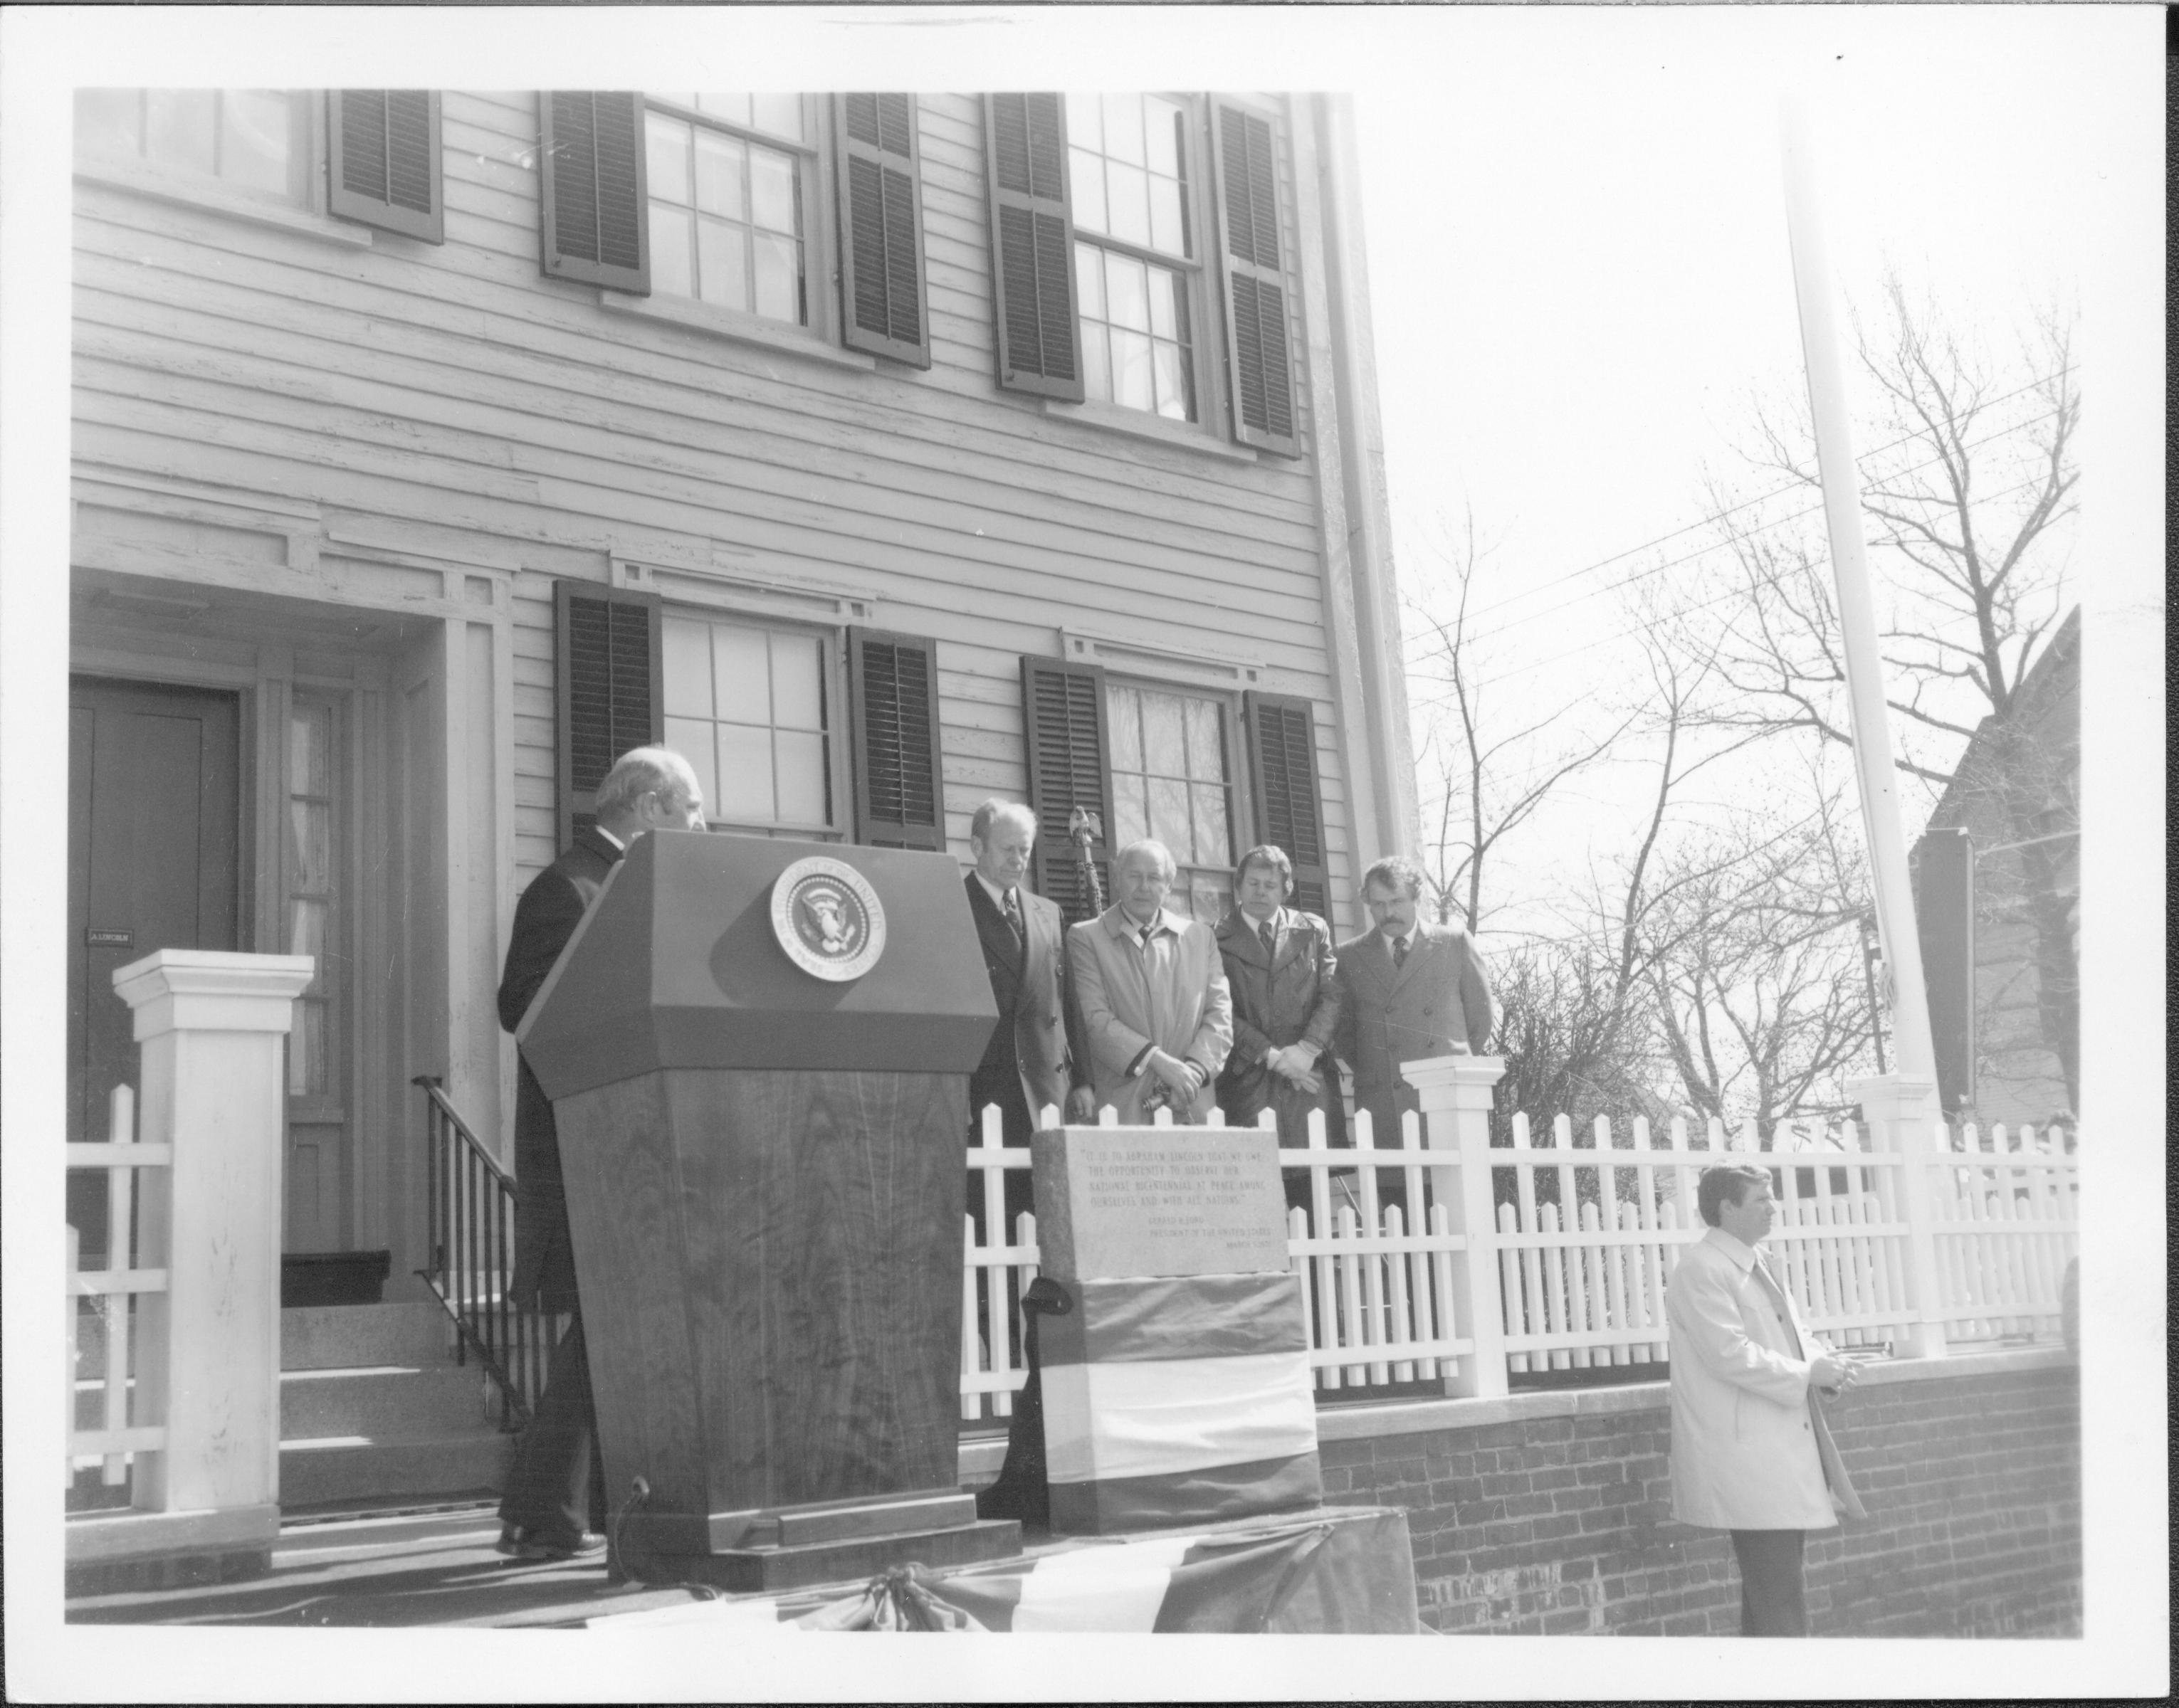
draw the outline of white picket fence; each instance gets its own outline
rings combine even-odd
[[[71,1487],[79,1468],[98,1464],[104,1485],[118,1487],[128,1481],[131,1457],[163,1451],[167,1440],[162,1421],[132,1417],[134,1300],[169,1289],[165,1267],[139,1267],[134,1227],[139,1170],[171,1168],[172,1146],[136,1143],[134,1092],[124,1085],[113,1089],[109,1100],[109,1137],[106,1143],[73,1143],[66,1146],[68,1169],[102,1170],[106,1177],[109,1259],[102,1269],[80,1269],[77,1229],[67,1231],[67,1481]],[[83,1399],[92,1399],[99,1421],[88,1426],[79,1426]],[[89,1374],[79,1369],[80,1350],[95,1353]],[[80,1346],[87,1317],[92,1345]]]
[[[1417,1116],[1406,1114],[1397,1148],[1376,1148],[1366,1111],[1353,1120],[1354,1148],[1330,1149],[1313,1114],[1309,1147],[1279,1151],[1281,1167],[1309,1171],[1310,1207],[1289,1213],[1289,1254],[1302,1282],[1319,1388],[1362,1389],[1419,1381],[1475,1393],[1475,1376],[1453,1388],[1463,1360],[1478,1357],[1476,1324],[1457,1311],[1486,1312],[1488,1353],[1512,1374],[1624,1365],[1630,1381],[1668,1357],[1664,1290],[1681,1247],[1704,1231],[1695,1202],[1699,1171],[1721,1159],[1758,1161],[1773,1170],[1781,1213],[1766,1247],[1812,1328],[1844,1348],[1898,1347],[1929,1323],[1956,1341],[2056,1335],[2065,1267],[2077,1249],[2077,1135],[2059,1129],[1931,1133],[1926,1228],[1914,1223],[1906,1156],[1852,1122],[1786,1124],[1760,1151],[1754,1129],[1671,1123],[1660,1143],[1644,1119],[1576,1134],[1562,1115],[1539,1138],[1525,1114],[1513,1117],[1511,1147],[1490,1146],[1480,1117],[1445,1115],[1432,1147]],[[1018,1299],[1038,1273],[1035,1217],[1024,1213],[1006,1241],[979,1243],[973,1217],[963,1226],[962,1417],[1005,1417],[1026,1375],[1018,1345]],[[1031,1166],[1028,1150],[1002,1147],[998,1110],[988,1108],[966,1159],[990,1229],[1001,1229],[1004,1174]],[[1462,1169],[1485,1170],[1494,1210],[1472,1236],[1457,1225]],[[1913,1241],[1919,1232],[1935,1255],[1934,1298],[1917,1299]],[[1380,1176],[1397,1169],[1409,1210],[1380,1203]]]

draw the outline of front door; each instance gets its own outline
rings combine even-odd
[[[71,679],[68,872],[69,984],[67,1138],[73,1142],[104,1141],[111,1090],[139,1081],[130,1011],[112,986],[113,971],[162,947],[233,950],[239,947],[239,709],[234,694],[78,677]],[[68,1219],[79,1231],[86,1262],[108,1248],[104,1176],[88,1173],[69,1179]]]

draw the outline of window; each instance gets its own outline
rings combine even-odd
[[[280,90],[84,90],[76,94],[77,145],[85,154],[211,179],[244,194],[300,203],[308,202],[309,109],[304,96]]]
[[[316,957],[317,966],[311,983],[295,1003],[295,1016],[288,1051],[289,1095],[317,1103],[338,1099],[334,1054],[338,1036],[332,998],[339,985],[332,972],[340,955],[335,927],[334,706],[329,702],[298,694],[290,711],[288,792],[288,825],[283,901],[285,953]]]
[[[690,761],[704,789],[709,821],[720,828],[823,835],[837,834],[829,708],[835,703],[829,643],[815,634],[742,622],[667,614],[661,630],[665,744]]]
[[[1073,96],[1066,109],[1075,238],[1074,260],[1086,397],[1185,421],[1197,419],[1193,327],[1195,286],[1187,107],[1159,96],[1122,95]]]
[[[807,236],[816,153],[805,98],[793,94],[666,92],[644,96],[651,289],[788,324],[809,325]]]
[[[1214,924],[1230,907],[1234,862],[1232,792],[1224,702],[1217,698],[1108,681],[1106,691],[1113,821],[1108,844],[1115,851],[1145,836],[1156,839],[1171,851],[1179,868],[1167,904],[1175,911]]]

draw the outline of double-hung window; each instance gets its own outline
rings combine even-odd
[[[1172,853],[1177,868],[1166,904],[1173,911],[1214,924],[1230,907],[1232,886],[1233,784],[1229,760],[1228,703],[1221,698],[1107,680],[1106,689],[1113,811],[1111,845],[1116,850],[1146,836],[1160,841]]]
[[[719,829],[830,837],[841,829],[833,771],[833,646],[815,632],[748,621],[667,613],[661,621],[664,743],[689,761],[704,790],[709,822]]]
[[[651,289],[788,325],[810,325],[810,237],[815,190],[815,118],[805,98],[795,94],[647,92],[644,100]]]
[[[1075,272],[1086,397],[1183,421],[1197,420],[1194,337],[1200,270],[1195,254],[1188,109],[1182,101],[1149,94],[1071,96],[1066,112],[1073,204]]]
[[[309,203],[310,105],[305,96],[287,91],[263,90],[162,90],[92,89],[79,90],[74,100],[78,150],[85,156],[208,181],[242,196],[305,205]]]

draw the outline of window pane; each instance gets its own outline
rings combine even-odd
[[[288,1092],[294,1096],[323,1093],[327,1081],[326,1061],[326,1005],[320,1001],[299,1000],[294,1005],[294,1025],[289,1037]]]
[[[1077,243],[1075,255],[1079,310],[1083,315],[1099,320],[1106,319],[1103,280],[1102,252],[1092,244]]]
[[[1219,784],[1196,784],[1190,786],[1195,859],[1229,868],[1234,857],[1230,845],[1229,818],[1224,787]]]
[[[820,642],[814,637],[774,633],[771,636],[773,699],[771,722],[782,728],[816,731],[823,727]]]
[[[1188,775],[1194,780],[1224,780],[1226,776],[1220,725],[1220,708],[1212,701],[1192,698],[1184,701]]]
[[[801,321],[799,244],[793,238],[759,234],[755,240],[755,311],[761,316],[798,324]]]
[[[326,894],[331,888],[331,807],[328,802],[291,799],[289,805],[294,889],[316,895]]]
[[[756,94],[753,98],[752,128],[799,140],[803,137],[803,98],[797,93]]]
[[[668,715],[664,721],[664,745],[689,761],[702,791],[710,817],[719,815],[716,769],[714,747],[714,726],[710,721]]]
[[[654,201],[650,204],[651,284],[656,291],[686,296],[694,294],[691,248],[691,212],[664,202]]]
[[[1109,688],[1107,709],[1108,735],[1111,750],[1111,767],[1116,769],[1139,772],[1142,769],[1141,697],[1139,690],[1120,687]]]
[[[1081,327],[1085,393],[1089,400],[1107,402],[1111,401],[1108,329],[1100,323],[1085,320]]]
[[[1231,910],[1231,873],[1209,868],[1183,873],[1177,887],[1185,890],[1188,906],[1180,911],[1191,911],[1193,918],[1214,926]]]
[[[1182,217],[1180,186],[1175,179],[1154,177],[1149,180],[1150,227],[1150,245],[1168,254],[1184,255],[1186,251],[1184,228]]]
[[[667,714],[707,719],[714,714],[711,700],[711,643],[708,623],[667,616],[661,621],[661,642],[664,709]]]
[[[700,129],[695,134],[695,204],[702,211],[744,221],[748,218],[744,184],[747,146],[738,140]],[[657,193],[654,178],[653,193]]]
[[[821,735],[783,730],[775,735],[777,771],[777,817],[782,821],[807,824],[827,823],[825,738]]]
[[[794,166],[791,157],[765,149],[750,150],[752,222],[758,227],[775,231],[790,233],[796,232]]]
[[[776,816],[772,768],[772,736],[768,729],[724,723],[717,727],[719,783],[711,814],[716,818],[762,824],[774,822]]]
[[[141,92],[132,90],[84,90],[76,92],[74,111],[77,145],[84,150],[102,153],[136,156],[143,150]]]
[[[1155,775],[1173,777],[1186,776],[1186,753],[1182,700],[1176,695],[1147,691],[1142,695],[1145,769]]]
[[[297,708],[292,714],[290,727],[290,793],[307,795],[329,795],[330,708],[321,706]]]
[[[1130,243],[1146,245],[1150,242],[1147,175],[1139,168],[1109,163],[1106,168],[1107,230],[1111,236]]]
[[[1136,164],[1142,164],[1145,159],[1143,134],[1143,99],[1137,94],[1106,94],[1103,98],[1104,151],[1111,158]]]
[[[1115,775],[1112,780],[1114,797],[1114,822],[1108,829],[1107,846],[1115,851],[1149,835],[1144,781],[1139,775]]]
[[[1106,317],[1116,326],[1138,331],[1148,331],[1150,326],[1148,293],[1148,269],[1144,263],[1121,255],[1107,254],[1105,269],[1109,312]]]
[[[1190,422],[1195,419],[1192,381],[1183,353],[1177,345],[1157,342],[1152,346],[1155,412],[1164,418]]]
[[[328,904],[320,900],[290,898],[287,954],[323,958]],[[315,975],[311,988],[318,988],[318,980]]]
[[[1192,824],[1186,784],[1154,775],[1147,780],[1150,835],[1165,843],[1178,862],[1194,861]]]
[[[1146,97],[1144,101],[1146,151],[1145,162],[1152,172],[1167,178],[1179,176],[1179,130],[1183,111],[1177,104],[1155,97]]]
[[[162,163],[210,172],[214,171],[217,97],[216,90],[148,90],[146,99],[146,156]]]
[[[751,120],[750,96],[745,92],[725,92],[708,91],[698,93],[694,98],[694,104],[701,111],[716,115],[730,122],[747,125]]]
[[[768,638],[765,631],[722,624],[711,626],[716,715],[745,724],[768,725],[771,720]]]
[[[1169,341],[1176,338],[1177,320],[1177,299],[1184,287],[1178,276],[1164,269],[1153,268],[1147,271],[1147,289],[1150,328],[1155,337]]]
[[[1111,334],[1111,358],[1112,368],[1112,401],[1122,406],[1147,411],[1154,408],[1155,402],[1150,363],[1150,341],[1145,334],[1116,329]]]
[[[748,234],[743,227],[707,218],[698,219],[698,281],[701,299],[723,307],[745,311],[749,306]]]
[[[1102,148],[1101,106],[1100,98],[1094,95],[1079,95],[1067,98],[1065,104],[1069,142],[1073,145],[1095,151]]]
[[[687,205],[691,200],[689,161],[690,126],[654,115],[646,115],[646,159],[649,194],[656,199]]]
[[[281,193],[288,190],[291,102],[289,97],[278,90],[228,91],[222,96],[222,127],[220,172],[222,178],[240,186]]]
[[[1085,233],[1105,231],[1105,162],[1093,154],[1084,154],[1079,147],[1068,156],[1068,167],[1072,176],[1074,195],[1074,224]]]

